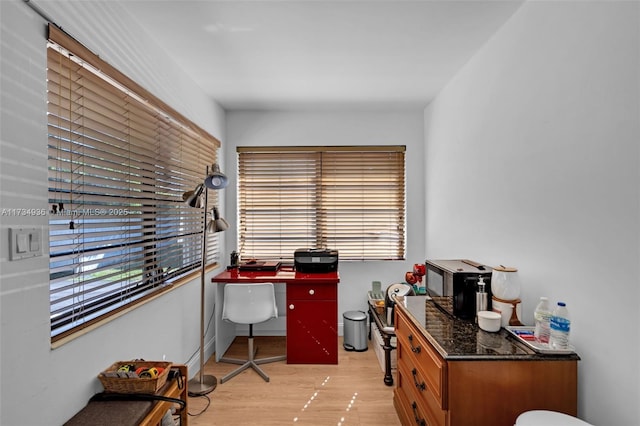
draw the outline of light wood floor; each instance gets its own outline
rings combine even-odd
[[[218,383],[216,389],[207,396],[211,399],[210,407],[200,415],[189,415],[189,424],[193,426],[206,425],[232,426],[249,425],[272,426],[293,425],[320,425],[324,426],[377,425],[392,426],[400,424],[393,405],[393,386],[386,386],[383,382],[383,374],[370,341],[368,350],[364,352],[348,352],[343,349],[340,337],[338,365],[300,365],[288,364],[284,361],[260,365],[270,377],[270,382],[265,382],[254,370],[248,369],[224,384]],[[254,338],[258,349],[257,358],[285,354],[285,337],[259,337]],[[239,366],[233,364],[217,363],[213,357],[205,364],[205,374],[211,374],[219,378]],[[229,357],[246,358],[246,337],[237,337],[225,356]],[[207,401],[202,397],[189,397],[189,413],[198,414],[206,405]]]

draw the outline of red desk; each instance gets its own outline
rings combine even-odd
[[[339,283],[339,276],[337,272],[317,274],[303,273],[283,268],[278,271],[240,271],[236,269],[224,271],[212,278],[212,282],[218,284],[216,290],[216,298],[220,303],[215,303],[216,361],[223,356],[235,337],[235,329],[234,325],[222,320],[222,303],[224,292],[224,284],[273,282],[273,284],[286,284],[286,310],[287,362],[294,364],[337,364],[338,360],[337,284]]]

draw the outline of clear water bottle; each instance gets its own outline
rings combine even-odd
[[[549,347],[552,349],[567,349],[569,345],[570,323],[569,313],[564,302],[558,302],[556,307],[553,312],[550,322],[550,332]]]
[[[534,333],[534,337],[537,343],[549,344],[550,332],[550,322],[552,314],[547,297],[541,297],[539,302],[534,312],[535,326]]]

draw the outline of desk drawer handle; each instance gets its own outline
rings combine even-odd
[[[425,382],[419,383],[417,379],[417,369],[413,367],[412,372],[414,383],[415,385],[418,390],[423,391],[425,390],[426,386]]]
[[[290,304],[289,307],[290,310],[293,310],[295,308],[294,304]]]
[[[419,418],[417,410],[417,404],[414,400],[414,402],[412,402],[412,407],[415,420],[415,423],[420,426],[428,426],[425,420],[420,418]]]
[[[409,335],[408,336],[408,340],[409,340],[412,352],[416,353],[420,353],[421,351],[421,347],[418,345],[414,347],[413,342],[413,335],[411,334]]]
[[[310,289],[309,292],[310,295],[314,295],[315,293],[316,292],[312,289]]]

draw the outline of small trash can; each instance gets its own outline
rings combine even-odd
[[[366,324],[367,316],[363,311],[348,311],[343,314],[344,323],[343,324],[344,333],[343,340],[343,346],[345,350],[362,352],[368,349]]]

